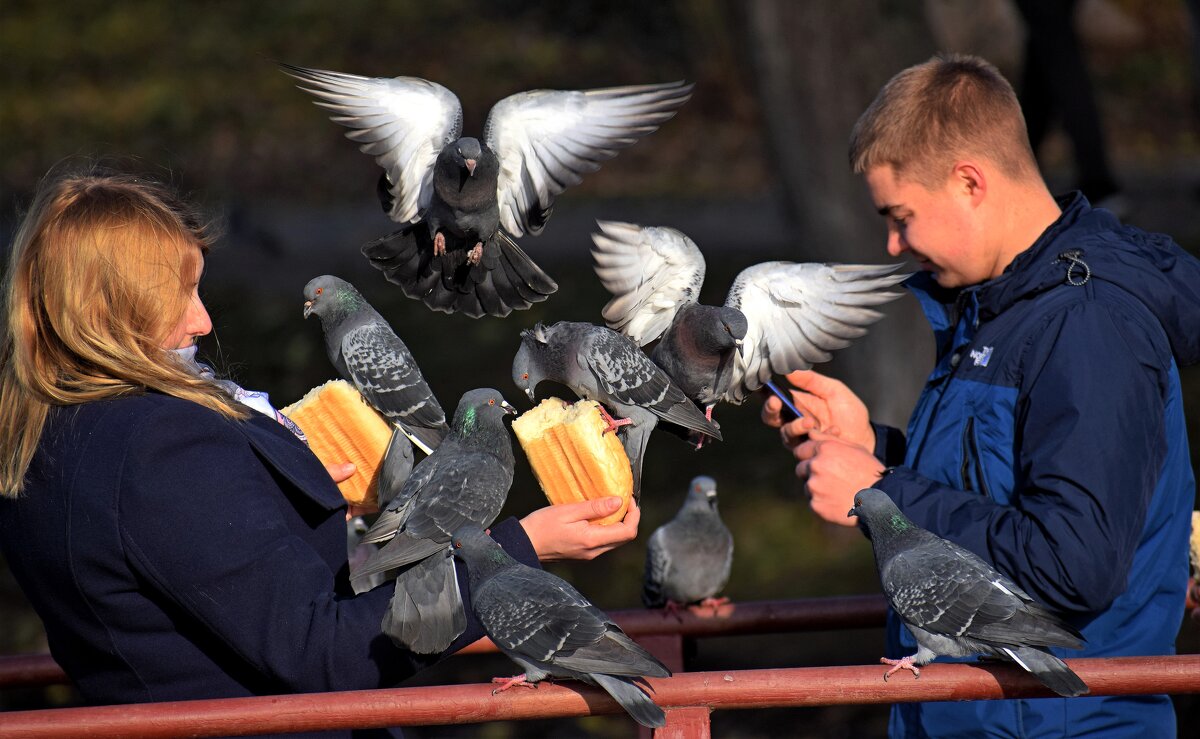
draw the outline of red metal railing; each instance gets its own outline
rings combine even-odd
[[[514,689],[493,696],[491,684],[407,688],[82,708],[47,709],[0,714],[0,729],[5,737],[53,738],[72,737],[154,737],[235,735],[392,726],[455,724],[620,713],[621,709],[605,692],[576,683],[544,684],[533,690]],[[655,738],[708,736],[708,713],[715,710],[930,701],[1041,697],[1053,695],[1035,679],[1015,667],[999,664],[934,664],[923,669],[919,681],[908,676],[883,682],[883,666],[824,667],[687,673],[669,678],[646,680],[655,699],[667,711],[668,727],[655,732]],[[1093,695],[1115,695],[1200,693],[1200,654],[1171,657],[1073,659],[1066,662],[1089,686]]]
[[[677,616],[666,616],[663,611],[641,609],[633,610],[615,610],[608,612],[627,634],[640,641],[651,642],[647,637],[698,637],[868,628],[883,625],[887,602],[879,595],[852,596],[724,604],[716,610],[695,608],[680,612]],[[0,688],[29,687],[66,683],[66,676],[49,655],[0,656]],[[487,639],[482,639],[457,652],[463,654],[495,652],[497,647]],[[680,666],[668,664],[675,670]]]
[[[667,726],[654,732],[655,739],[696,739],[709,736],[709,714],[714,710],[1049,696],[1053,695],[1033,677],[1007,664],[937,664],[924,668],[918,681],[905,674],[884,683],[882,665],[680,673],[683,638],[876,627],[884,623],[885,601],[878,595],[832,598],[727,604],[715,610],[694,608],[671,617],[660,611],[634,610],[609,612],[625,631],[659,655],[677,674],[673,677],[646,681],[667,716]],[[621,713],[620,707],[604,692],[572,681],[491,695],[491,684],[440,686],[82,708],[66,708],[0,713],[0,734],[6,737],[52,737],[97,736],[146,737],[235,735],[392,726],[453,724]],[[1087,684],[1092,695],[1175,694],[1200,693],[1200,655],[1066,660]],[[52,684],[66,679],[47,654],[0,658],[0,688]],[[496,651],[487,639],[464,648],[460,654]]]

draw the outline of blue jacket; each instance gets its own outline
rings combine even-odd
[[[977,553],[1044,604],[1065,614],[1087,639],[1084,650],[1054,650],[1061,657],[1171,654],[1181,622],[1188,571],[1187,542],[1195,493],[1177,366],[1200,361],[1200,262],[1165,237],[1120,224],[1108,211],[1092,209],[1080,194],[1064,200],[1062,216],[998,278],[957,291],[941,290],[925,272],[909,280],[936,335],[937,359],[903,437],[894,429],[877,427],[877,453],[888,465],[901,465],[878,484],[914,522]],[[891,730],[894,736],[1058,736],[1099,732],[1104,736],[1174,736],[1174,713],[1167,695],[909,704],[893,707]],[[888,655],[901,658],[916,651],[912,635],[891,615],[888,630]]]
[[[281,424],[256,412],[245,422],[230,421],[194,403],[154,393],[53,410],[19,499],[0,498],[0,546],[13,574],[44,623],[51,653],[89,703],[108,704],[390,687],[438,658],[415,655],[396,647],[379,629],[394,589],[391,582],[355,597],[348,581],[345,503],[317,457]],[[537,558],[519,524],[511,519],[493,527],[493,536],[518,559],[536,566]],[[467,602],[469,626],[447,653],[484,635]],[[465,598],[470,598],[464,576],[459,582]]]

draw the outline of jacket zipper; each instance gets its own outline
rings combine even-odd
[[[962,460],[960,468],[960,473],[964,490],[970,492],[974,490],[970,473],[973,464],[975,475],[975,482],[978,486],[978,493],[988,497],[987,487],[984,480],[982,461],[980,457],[977,443],[974,432],[974,417],[968,417],[965,424],[962,442]]]

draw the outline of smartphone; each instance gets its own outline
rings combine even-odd
[[[772,381],[768,380],[765,385],[770,391],[782,401],[781,416],[784,423],[787,423],[798,418],[802,417],[803,414],[798,410],[787,393],[783,391]]]

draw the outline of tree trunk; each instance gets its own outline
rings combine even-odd
[[[737,5],[746,16],[750,55],[768,132],[770,151],[792,223],[792,234],[799,247],[795,260],[852,263],[887,263],[884,224],[872,206],[861,178],[851,173],[847,154],[849,135],[855,121],[887,79],[905,67],[928,58],[935,51],[921,2],[871,2],[867,0],[751,0]],[[913,297],[907,296],[883,308],[887,315],[866,337],[836,354],[833,362],[817,369],[842,379],[866,401],[874,420],[903,427],[933,358],[932,338]]]

